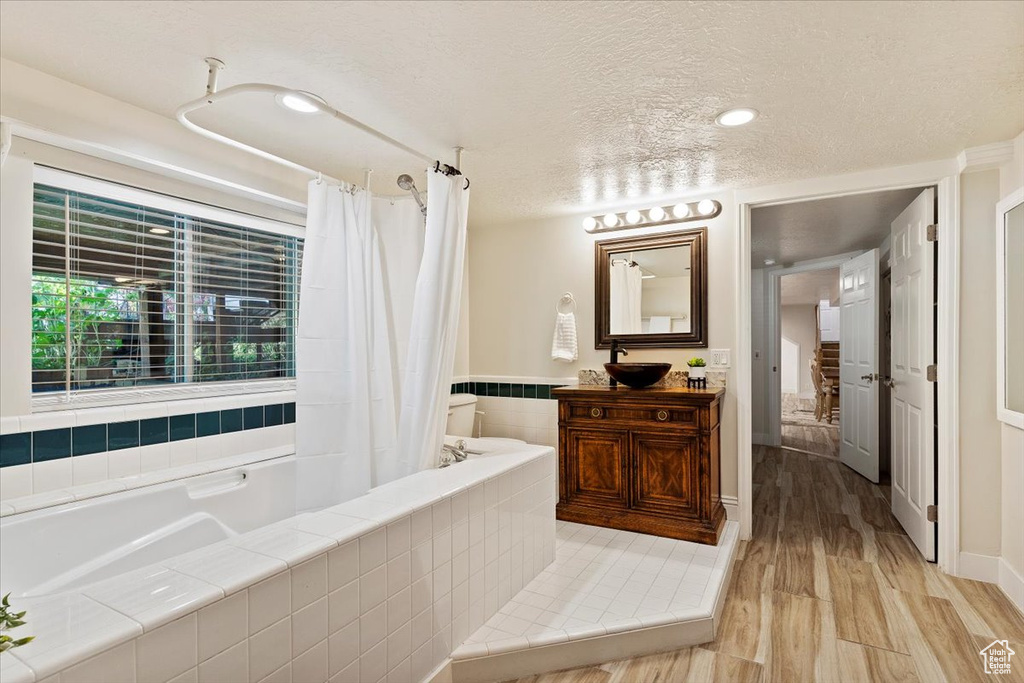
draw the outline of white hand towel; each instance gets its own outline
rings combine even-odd
[[[553,360],[569,363],[577,361],[578,356],[577,337],[575,316],[573,312],[565,313],[557,312],[553,339],[551,356]]]
[[[650,319],[648,332],[652,334],[665,333],[671,332],[671,316],[651,316]]]

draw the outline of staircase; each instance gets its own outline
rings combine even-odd
[[[819,348],[816,351],[816,357],[822,369],[832,368],[839,369],[839,342],[820,342]]]

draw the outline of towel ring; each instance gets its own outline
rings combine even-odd
[[[571,292],[565,292],[556,305],[556,313],[567,313],[576,311],[576,302]],[[572,308],[567,311],[562,311],[563,304],[568,304]]]

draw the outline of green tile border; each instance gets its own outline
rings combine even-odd
[[[516,398],[540,399],[551,400],[551,390],[566,385],[562,384],[543,384],[496,382],[461,382],[452,384],[450,393],[469,393],[478,396],[490,396]]]
[[[0,468],[92,454],[221,434],[295,423],[296,403],[290,402],[202,413],[190,413],[138,420],[133,420],[0,435]]]

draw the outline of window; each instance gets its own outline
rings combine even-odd
[[[152,206],[37,183],[34,189],[32,313],[32,392],[64,392],[68,397],[98,390],[193,383],[265,380],[294,377],[294,332],[297,309],[301,238],[213,220],[168,209],[168,198],[153,194]]]

